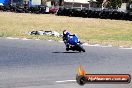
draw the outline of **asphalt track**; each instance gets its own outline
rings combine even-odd
[[[94,73],[111,74],[109,73],[118,74],[116,73],[123,74],[128,74],[132,75],[132,49],[123,48],[115,47],[111,47],[89,46],[84,46],[87,52],[83,53],[73,52],[67,52],[66,53],[64,44],[61,42],[48,41],[36,40],[30,40],[14,39],[0,38],[0,88],[132,88],[132,83],[128,84],[87,84],[83,86],[79,86],[75,81],[76,71],[77,73],[77,67],[81,64],[88,74],[89,73]]]

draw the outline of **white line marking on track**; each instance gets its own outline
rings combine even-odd
[[[7,37],[7,39],[19,39],[19,38]]]
[[[90,46],[102,46],[98,44],[93,44],[95,45],[87,45]]]
[[[127,49],[131,50],[132,48],[118,48],[121,49]]]
[[[84,46],[88,46],[90,44],[86,43],[81,44]]]
[[[113,47],[111,46],[99,46],[102,47]]]
[[[41,40],[39,39],[34,39],[37,40]]]
[[[58,41],[62,43],[64,41]]]
[[[56,83],[61,83],[72,82],[76,82],[76,80],[63,80],[61,81],[56,81]]]
[[[121,48],[123,48],[123,46],[118,46]]]
[[[22,40],[30,40],[32,39],[22,38]]]
[[[87,43],[83,43],[83,46],[87,46],[96,47],[112,47],[112,45],[107,45],[105,46],[98,44],[91,45]]]
[[[108,47],[114,47],[112,45],[108,45]]]
[[[47,40],[51,42],[52,41],[54,40]]]
[[[99,46],[101,47],[105,47],[103,48],[108,47],[110,46],[108,46]]]
[[[85,46],[98,47],[114,47],[111,45],[103,46],[99,44],[97,44],[91,45],[87,43],[84,43],[81,45]],[[23,38],[19,38],[7,37],[7,39],[16,39],[29,40],[33,40],[31,39]],[[132,49],[132,48],[124,48],[123,46],[119,46],[119,49]],[[53,40],[47,40],[50,42],[55,41]],[[61,43],[64,41],[57,41]],[[39,39],[34,39],[37,40],[41,40]]]

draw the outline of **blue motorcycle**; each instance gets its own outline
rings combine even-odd
[[[85,52],[85,50],[82,45],[82,44],[79,40],[77,36],[75,34],[73,35],[69,35],[69,37],[67,41],[66,51],[72,50],[73,51],[77,51],[81,52],[81,51]]]

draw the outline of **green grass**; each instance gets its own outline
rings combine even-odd
[[[72,34],[73,33],[77,34],[81,41],[86,42],[93,44],[98,43],[104,45],[112,44],[113,45],[118,46],[122,45],[123,46],[132,46],[132,22],[130,21],[115,20],[111,20],[107,19],[108,20],[103,19],[85,18],[71,17],[57,16],[49,14],[34,14],[18,13],[4,12],[0,12],[0,37],[10,37],[8,36],[14,37],[18,37],[22,38],[25,37],[33,39],[52,39],[57,41],[62,39],[60,38],[53,37],[47,36],[39,36],[27,35],[27,33],[32,31],[35,30],[47,30],[56,31],[60,33],[65,29],[69,30]]]

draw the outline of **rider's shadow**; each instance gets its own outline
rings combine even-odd
[[[66,51],[64,52],[51,52],[54,53],[79,53],[81,52],[77,52],[73,51],[75,52],[70,51]]]

